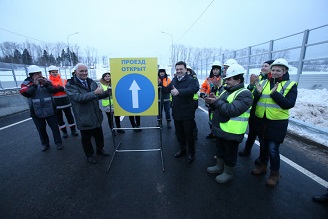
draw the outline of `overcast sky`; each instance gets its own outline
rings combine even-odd
[[[239,49],[258,44],[313,28],[328,24],[328,0],[213,0],[81,0],[0,0],[0,41],[23,42],[28,38],[18,35],[19,34],[51,43],[62,42],[67,43],[67,36],[76,32],[80,33],[69,37],[69,44],[78,44],[82,49],[88,47],[95,48],[99,56],[104,55],[111,57],[156,57],[164,63],[170,58],[170,48],[172,40],[170,35],[161,33],[161,30],[172,35],[174,44],[181,44],[198,48],[221,47],[229,49]],[[42,43],[31,39],[27,40],[36,43]],[[2,29],[8,30],[18,34],[9,33]]]

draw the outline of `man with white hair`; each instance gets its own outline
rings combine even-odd
[[[80,130],[82,138],[82,145],[86,156],[89,163],[96,164],[97,162],[94,156],[94,150],[91,142],[91,138],[94,137],[96,145],[96,154],[104,156],[108,156],[110,155],[103,150],[104,144],[104,139],[102,127],[103,116],[102,112],[99,107],[99,100],[108,97],[111,91],[111,88],[104,92],[103,88],[90,78],[88,78],[88,70],[87,66],[81,63],[78,63],[75,68],[77,73],[67,82],[66,87],[66,91],[70,99],[75,117],[78,129]]]

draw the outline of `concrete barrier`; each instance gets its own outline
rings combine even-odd
[[[0,117],[4,117],[5,116],[10,115],[24,111],[28,110],[29,109],[28,105],[27,98],[18,93],[14,93],[16,94],[12,94],[0,95]]]

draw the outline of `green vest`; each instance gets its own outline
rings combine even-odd
[[[237,117],[230,118],[230,119],[228,122],[224,123],[220,123],[220,128],[225,132],[233,134],[243,134],[246,132],[248,124],[248,119],[250,115],[250,112],[251,106],[248,110]],[[227,100],[230,104],[241,92],[245,91],[249,91],[245,88],[241,88],[241,89],[235,91],[228,96]],[[221,96],[226,91],[224,91],[219,95]]]
[[[102,100],[102,105],[105,106],[109,106],[109,99],[107,98],[103,99]],[[106,85],[104,85],[100,83],[100,84],[102,87],[105,92],[108,88],[108,86]],[[111,107],[113,105],[112,96],[110,96]]]
[[[267,80],[263,80],[260,84],[264,89],[263,88],[262,94],[258,102],[257,102],[255,114],[258,118],[263,118],[265,114],[268,119],[273,120],[285,120],[289,118],[289,110],[287,109],[282,109],[270,96],[271,91],[270,88],[270,82]],[[284,81],[280,83],[279,83],[278,87],[276,91],[280,93],[285,97],[293,86],[297,83],[293,81]]]

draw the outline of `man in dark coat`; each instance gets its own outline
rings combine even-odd
[[[103,134],[102,125],[103,117],[102,112],[99,107],[99,99],[105,98],[109,96],[110,89],[107,91],[103,91],[102,87],[97,85],[97,83],[88,77],[88,69],[86,65],[80,63],[76,65],[76,74],[70,79],[66,85],[66,90],[72,104],[73,111],[76,119],[77,127],[81,132],[82,140],[82,145],[86,156],[89,163],[95,164],[96,160],[94,156],[94,150],[91,141],[92,136],[94,137],[96,145],[96,154],[104,156],[108,156],[110,155],[103,150],[104,144],[104,138]]]
[[[170,89],[172,97],[172,114],[176,131],[176,133],[180,148],[180,151],[175,154],[175,158],[183,157],[187,152],[187,144],[188,146],[188,163],[193,162],[195,153],[195,145],[193,133],[193,127],[195,115],[193,95],[199,90],[198,86],[196,82],[192,77],[187,74],[187,67],[185,62],[180,61],[175,64],[176,76],[173,78],[171,83],[165,89]]]

